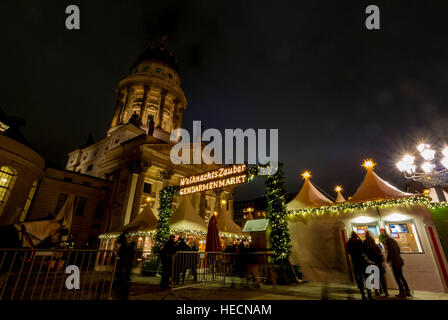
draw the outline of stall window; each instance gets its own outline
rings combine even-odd
[[[402,221],[398,222],[387,222],[386,225],[387,230],[390,235],[398,244],[402,253],[415,253],[422,252],[421,246],[416,230],[415,225],[412,220],[405,222]]]
[[[380,233],[379,226],[375,223],[371,223],[373,224],[353,224],[353,231],[355,231],[362,240],[365,240],[365,236],[368,230],[372,236],[375,240],[376,243],[379,243],[379,231]]]

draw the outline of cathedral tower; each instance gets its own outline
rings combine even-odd
[[[187,102],[183,91],[181,88],[181,79],[178,72],[178,66],[173,53],[166,49],[163,44],[156,46],[152,46],[146,49],[139,57],[132,67],[129,75],[119,82],[116,90],[117,98],[117,102],[115,110],[108,134],[108,136],[121,127],[129,123],[136,125],[147,132],[148,134],[160,139],[165,140],[169,139],[169,134],[175,129],[181,127],[183,114],[187,106]]]

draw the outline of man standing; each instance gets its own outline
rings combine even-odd
[[[363,242],[358,236],[356,232],[352,232],[351,237],[347,243],[347,250],[351,257],[355,278],[363,300],[367,300],[364,291],[364,279],[366,275],[365,271],[368,265],[368,263],[365,258],[363,254]],[[370,289],[367,289],[368,298],[371,299],[371,293]]]
[[[402,298],[410,297],[411,296],[409,288],[407,282],[404,277],[402,268],[404,264],[404,262],[400,254],[400,249],[396,241],[392,238],[386,233],[384,233],[385,240],[386,244],[387,254],[387,260],[391,265],[395,279],[399,288],[399,294],[395,296]]]
[[[381,290],[384,292],[385,296],[389,296],[388,291],[387,285],[385,277],[385,269],[383,265],[384,258],[380,248],[371,235],[369,231],[367,231],[363,244],[364,248],[364,252],[366,253],[369,260],[373,262],[373,264],[377,266],[380,272],[380,278]],[[376,288],[375,293],[378,297],[380,294]]]
[[[169,287],[169,279],[171,275],[172,270],[172,257],[176,251],[175,242],[175,236],[171,235],[168,240],[164,245],[161,251],[162,274],[160,286],[163,290],[164,289]]]

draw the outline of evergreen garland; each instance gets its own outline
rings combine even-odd
[[[169,238],[170,234],[170,219],[173,211],[172,208],[173,197],[178,193],[179,187],[177,186],[168,186],[159,191],[159,219],[156,232],[155,241],[155,250],[160,249]]]
[[[268,208],[267,209],[267,218],[269,222],[270,229],[269,240],[274,253],[274,262],[277,264],[284,265],[289,264],[289,259],[291,252],[290,237],[288,227],[286,204],[285,203],[286,194],[284,186],[284,179],[282,167],[282,164],[278,164],[277,171],[273,174],[266,176],[266,196]]]
[[[266,176],[266,198],[268,207],[267,210],[267,217],[270,229],[269,238],[269,242],[274,253],[274,263],[282,265],[289,264],[289,259],[291,252],[290,237],[288,228],[286,204],[286,193],[284,187],[284,178],[282,168],[282,164],[278,163],[269,163],[271,164],[255,166],[248,169],[248,183],[256,177],[260,176],[260,168],[267,170],[263,173],[269,173],[268,170],[271,170],[271,174]],[[272,171],[276,169],[276,173]]]

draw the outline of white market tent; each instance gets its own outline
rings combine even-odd
[[[217,219],[218,223],[217,224],[219,232],[231,233],[235,234],[242,235],[242,231],[240,227],[234,222],[229,212],[227,211],[222,211],[218,214]]]
[[[355,226],[364,228],[368,225],[387,230],[392,225],[401,225],[406,224],[408,232],[395,237],[397,241],[401,238],[403,245],[402,258],[404,262],[404,273],[411,289],[435,292],[448,292],[448,280],[443,278],[448,266],[433,220],[429,209],[425,206],[418,203],[412,204],[412,196],[418,196],[400,190],[378,176],[373,170],[374,164],[372,160],[369,167],[365,165],[366,173],[362,183],[354,194],[345,203],[360,204],[360,210],[347,211],[345,215],[324,215],[318,216],[304,214],[302,219],[289,221],[289,228],[292,248],[291,263],[300,265],[305,278],[311,281],[345,283],[349,281],[350,259],[343,245]],[[297,209],[315,208],[319,206],[315,202],[321,202],[320,208],[330,205],[321,197],[324,195],[313,190],[311,182],[305,181],[304,186],[294,200],[287,205],[288,210]],[[385,263],[388,288],[397,288],[389,266]],[[416,239],[418,251],[414,246],[410,252],[409,239]],[[390,204],[382,206],[384,201],[397,200],[396,205]],[[342,196],[338,195],[335,205],[342,204]]]
[[[366,174],[362,183],[359,187],[355,193],[347,202],[358,202],[380,200],[390,199],[394,199],[404,197],[412,196],[412,194],[401,191],[387,182],[382,179],[370,168],[368,168]]]
[[[286,206],[288,210],[293,210],[300,209],[313,206],[317,206],[328,205],[332,204],[332,201],[323,195],[311,182],[309,178],[305,178],[305,182],[299,192],[294,199],[289,202]]]
[[[341,191],[337,191],[336,203],[342,203],[346,201],[346,200],[342,194]]]
[[[178,230],[192,230],[207,233],[207,224],[199,215],[195,213],[195,210],[191,202],[191,197],[185,196],[182,202],[176,210],[172,215],[170,221],[170,225],[171,229]]]
[[[146,205],[142,211],[128,224],[122,228],[122,231],[152,231],[156,230],[158,222],[157,218],[154,214],[150,206]]]

